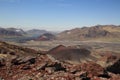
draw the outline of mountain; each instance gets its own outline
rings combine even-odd
[[[0,35],[3,36],[22,36],[22,35],[26,34],[22,29],[12,28],[0,28]]]
[[[97,39],[102,39],[107,38],[105,39],[109,38],[113,38],[111,39],[116,38],[120,39],[120,26],[110,25],[96,25],[98,26],[86,27],[80,28],[76,28],[71,30],[67,30],[62,32],[57,35],[57,38],[61,40],[89,40],[94,39],[92,40]]]
[[[45,33],[41,35],[35,40],[38,41],[43,41],[54,40],[55,39],[55,35],[54,35],[50,33]]]
[[[26,33],[23,29],[17,28],[5,28],[8,30],[14,31],[19,33],[22,34],[26,34]]]
[[[32,35],[33,36],[37,36],[37,37],[45,33],[47,33],[49,32],[45,30],[33,29],[32,30],[28,30],[27,33],[28,34]]]
[[[2,41],[6,41],[21,42],[25,42],[31,40],[44,40],[42,41],[46,40],[44,41],[48,40],[52,40],[56,38],[55,37],[53,34],[57,34],[53,32],[49,32],[45,30],[42,30],[34,29],[27,31],[25,31],[21,29],[13,28],[0,28],[0,37],[1,35],[0,40]]]

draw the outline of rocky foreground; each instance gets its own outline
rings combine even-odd
[[[105,52],[101,54],[97,53],[97,55],[100,57],[96,57],[94,56],[97,59],[93,59],[93,56],[92,57],[92,59],[85,59],[88,57],[90,57],[91,58],[91,54],[89,50],[85,49],[81,49],[69,47],[59,46],[47,52],[38,51],[32,50],[34,49],[25,48],[14,45],[9,44],[4,42],[0,42],[0,80],[120,80],[120,57],[117,55],[113,55],[112,52]],[[67,59],[67,61],[64,57],[66,53],[63,53],[63,51],[65,52],[66,51],[71,54],[74,55],[72,54],[75,50],[75,54],[79,55],[80,58],[83,57],[85,57],[84,58],[79,60],[81,61],[78,63],[71,63],[70,60],[71,60],[68,56],[66,57],[70,59]],[[57,56],[57,59],[56,56],[53,54],[60,54],[62,51],[62,56],[64,60],[60,59],[61,58]],[[86,51],[90,53],[83,52]],[[72,57],[74,58],[76,58],[76,57]],[[70,53],[71,51],[72,53]],[[52,53],[52,57],[51,55]]]

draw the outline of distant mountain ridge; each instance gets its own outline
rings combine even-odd
[[[43,34],[48,33],[48,31],[44,30],[35,29],[31,29],[31,30],[26,31],[26,33],[31,35],[34,36],[39,36]]]
[[[86,27],[80,28],[76,28],[71,30],[67,30],[62,32],[57,35],[57,38],[61,40],[85,40],[89,39],[102,38],[119,38],[120,40],[120,26],[110,25],[96,25],[98,26]]]
[[[23,29],[11,28],[0,28],[0,35],[3,36],[21,36],[25,34],[27,33],[22,30]]]
[[[43,34],[50,32],[49,31],[36,29],[32,29],[27,31],[22,30],[24,29],[15,28],[11,27],[12,28],[6,28],[0,27],[0,35],[3,36],[21,36],[25,34],[33,36],[39,36]]]
[[[34,29],[26,31],[22,30],[24,29],[12,28],[0,28],[0,40],[3,41],[11,41],[15,42],[13,41],[18,42],[23,42],[33,40],[42,40],[42,41],[46,40],[44,41],[49,40],[53,40],[55,36],[52,34],[57,34],[54,32],[52,32],[44,30]]]
[[[15,40],[19,38],[14,37],[16,38],[12,38],[13,35],[13,37],[16,36],[20,38],[19,40],[21,41],[23,40],[27,41],[28,40],[44,40],[42,41],[46,40],[44,41],[49,40],[73,40],[80,41],[89,40],[93,40],[97,41],[96,40],[115,41],[120,41],[120,26],[112,25],[98,25],[89,27],[76,28],[69,30],[64,31],[60,33],[56,33],[44,30],[34,29],[26,31],[22,30],[23,29],[11,28],[0,28],[0,32],[1,40],[3,35],[5,39],[6,38],[5,40],[10,39],[10,40],[13,39],[11,40],[15,39]],[[7,37],[5,37],[6,35]],[[9,36],[9,39],[8,38]]]
[[[38,41],[44,41],[55,40],[55,38],[56,36],[50,33],[46,33],[41,35],[35,40]]]

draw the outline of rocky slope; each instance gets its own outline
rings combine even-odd
[[[97,37],[97,39],[101,38],[105,39],[104,38],[108,39],[106,38],[113,38],[111,39],[116,38],[120,39],[120,26],[110,25],[98,25],[96,26],[90,27],[76,28],[71,30],[67,30],[60,33],[59,33],[57,37],[59,38],[57,39],[66,40],[85,40],[96,39]]]
[[[49,54],[46,54],[41,51],[36,51],[32,49],[20,47],[18,46],[9,44],[4,42],[0,42],[0,79],[3,80],[118,80],[120,79],[119,66],[120,66],[119,62],[119,58],[115,59],[108,58],[108,60],[114,60],[115,62],[109,66],[105,67],[103,67],[97,63],[93,59],[93,61],[82,62],[78,64],[70,63],[65,61],[61,61],[56,59],[49,55],[50,54],[60,54],[60,51],[64,52],[63,51],[63,49],[67,51],[68,53],[65,55],[63,57],[70,53],[72,48],[72,52],[73,52],[75,48],[75,52],[76,52],[76,48],[71,47],[59,46],[47,52]],[[89,50],[85,49],[77,49],[77,51],[81,51],[79,53],[83,56],[84,54],[88,56],[90,55]],[[107,55],[101,55],[102,57]],[[115,71],[116,71],[117,68],[117,75]],[[87,54],[86,52],[87,50]]]

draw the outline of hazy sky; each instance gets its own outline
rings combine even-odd
[[[112,24],[119,25],[120,23],[120,0],[0,0],[0,26],[5,27],[16,27],[26,29],[30,29],[34,28],[51,30],[55,30],[60,31],[65,29],[69,29],[77,27],[88,26],[100,24],[104,25],[105,24]]]

